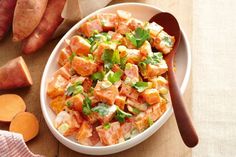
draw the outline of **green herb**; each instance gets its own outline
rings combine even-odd
[[[134,33],[127,33],[126,36],[131,42],[135,47],[140,48],[146,40],[148,40],[150,37],[149,31],[141,28],[139,26],[135,31]]]
[[[142,72],[146,70],[146,63],[144,62],[140,62],[138,65],[141,71]]]
[[[67,87],[65,94],[68,96],[73,96],[83,92],[83,86],[81,86],[81,82],[79,81]]]
[[[148,88],[148,82],[143,82],[139,81],[141,82],[137,82],[132,86],[137,89],[138,92],[142,92],[146,89]]]
[[[120,64],[120,57],[118,49],[117,51],[116,49],[113,53],[111,61],[113,64]]]
[[[149,117],[148,116],[148,121],[150,127],[153,123],[153,120]]]
[[[95,81],[98,80],[102,81],[105,75],[104,71],[100,71],[102,72],[97,72],[93,74],[92,73],[91,79]]]
[[[120,64],[120,58],[119,51],[116,50],[114,51],[110,49],[105,49],[103,54],[102,55],[102,59],[104,63],[104,66],[107,71],[111,69],[114,64]]]
[[[163,40],[166,44],[167,46],[171,46],[172,45],[172,41],[171,40],[168,36],[164,36]]]
[[[109,112],[109,106],[104,103],[99,103],[98,106],[97,106],[93,108],[92,107],[92,111],[99,113],[99,115],[104,116],[108,114]]]
[[[109,123],[105,123],[103,126],[105,130],[106,129],[107,130],[111,127]]]
[[[113,84],[118,81],[119,81],[122,75],[122,72],[121,71],[117,71],[119,72],[112,73],[108,75],[108,80]]]
[[[155,52],[152,56],[148,56],[147,59],[142,62],[141,62],[138,64],[142,63],[155,65],[159,63],[160,63],[163,58],[163,57],[162,53],[158,52],[156,54]]]
[[[100,33],[96,32],[92,35],[94,36],[89,37],[88,40],[91,45],[90,50],[90,52],[94,52],[97,48],[99,44],[103,42],[107,42],[111,40],[111,36],[107,33]]]
[[[122,110],[118,107],[117,108],[116,114],[115,118],[120,122],[124,122],[126,120],[124,119],[132,116],[130,113],[127,113]]]
[[[82,111],[85,115],[89,115],[91,112],[91,99],[90,101],[89,97],[86,96],[84,100],[83,99]]]
[[[120,58],[120,65],[121,69],[125,69],[125,67],[127,60],[127,56]]]
[[[70,108],[72,106],[72,102],[71,101],[67,101],[66,104],[66,106]]]
[[[70,55],[68,59],[71,63],[73,59],[76,55],[76,54],[74,51],[71,55],[71,57]]]

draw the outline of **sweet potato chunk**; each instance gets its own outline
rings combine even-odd
[[[95,88],[94,89],[94,95],[97,100],[104,102],[110,105],[114,104],[116,97],[119,93],[118,94],[118,90],[116,86],[114,85],[110,85],[112,86],[106,87],[104,89],[104,82],[98,81],[98,82]]]
[[[89,60],[87,60],[84,58],[75,56],[72,61],[72,67],[79,75],[84,76],[88,76],[96,72],[97,70],[97,64]]]
[[[147,103],[151,105],[158,103],[159,103],[161,98],[160,97],[159,93],[157,89],[146,89],[142,94],[142,96]]]
[[[64,92],[66,87],[68,83],[68,82],[65,78],[60,75],[56,75],[58,76],[54,76],[50,82],[48,83],[47,94],[50,98],[55,98],[55,97],[64,95]]]
[[[104,128],[104,126],[100,126],[96,127],[96,129],[100,138],[101,142],[105,145],[109,145],[116,144],[122,141],[124,141],[123,135],[122,134],[122,130],[120,126],[120,123],[118,122],[114,122],[109,124],[111,126],[108,128]]]
[[[82,37],[77,35],[75,36],[73,36],[70,41],[70,46],[73,53],[74,51],[77,55],[82,56],[87,56],[90,51],[90,49],[91,45]]]

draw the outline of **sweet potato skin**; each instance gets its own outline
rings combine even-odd
[[[17,1],[14,13],[13,22],[13,41],[21,41],[32,33],[39,23],[43,15],[47,5],[47,1],[49,0],[39,0],[41,1],[35,0],[17,0]]]
[[[13,18],[14,10],[16,4],[16,0],[0,0],[0,41],[4,37],[11,27],[12,22]]]
[[[22,51],[26,54],[30,54],[36,51],[46,44],[50,39],[57,28],[61,23],[62,23],[63,19],[61,16],[61,13],[64,7],[66,0],[49,0],[44,14],[42,19],[37,27],[29,37],[23,40],[22,47]]]
[[[11,60],[1,67],[0,68],[0,90],[11,89],[23,87],[29,86],[33,84],[32,79],[29,72],[27,67],[22,57],[18,57],[12,60]]]

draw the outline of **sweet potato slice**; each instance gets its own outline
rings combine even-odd
[[[22,134],[25,142],[26,142],[32,139],[38,134],[39,130],[39,123],[37,119],[34,114],[33,114],[29,112],[20,112],[22,113],[18,113],[12,120],[9,129],[12,132],[14,132]]]
[[[29,86],[33,84],[32,79],[26,64],[21,56],[11,60],[1,67],[0,68],[0,90],[6,89],[10,89],[22,87]]]
[[[13,94],[5,94],[0,96],[0,121],[6,122],[10,122],[17,113],[25,111],[26,107],[25,103],[21,97],[17,95]]]

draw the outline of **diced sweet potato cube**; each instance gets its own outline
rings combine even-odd
[[[115,26],[115,24],[117,21],[117,15],[112,13],[103,13],[98,15],[98,19],[100,20],[102,25],[103,31],[107,31],[114,30]]]
[[[168,54],[172,49],[174,45],[175,41],[175,40],[174,36],[171,36],[166,33],[167,32],[161,31],[154,40],[154,43],[153,44],[156,49],[164,53],[164,54]]]
[[[131,87],[131,86],[124,83],[123,83],[121,87],[120,94],[121,95],[127,96],[128,98],[137,99],[138,99],[139,94],[137,90]]]
[[[148,29],[150,30],[150,34],[152,38],[155,38],[163,29],[163,27],[154,22],[153,22],[149,24],[147,28]]]
[[[66,63],[63,67],[59,68],[54,74],[54,76],[60,75],[64,77],[65,79],[69,80],[71,77],[70,71],[70,67],[71,67],[69,63]]]
[[[133,129],[133,123],[131,122],[126,122],[128,121],[124,122],[125,123],[121,124],[122,133],[125,139],[128,138],[130,138],[132,129]]]
[[[127,102],[127,104],[136,108],[140,110],[140,111],[144,111],[147,110],[147,104],[143,102],[139,102],[138,100],[134,99],[128,99]]]
[[[101,144],[108,145],[116,144],[123,141],[124,141],[123,135],[122,134],[122,130],[120,126],[120,123],[118,122],[112,122],[114,123],[110,123],[110,128],[104,128],[104,126],[103,125],[96,127],[96,129],[98,133],[100,140],[103,143]]]
[[[84,145],[91,145],[89,146],[93,145],[90,139],[91,136],[92,138],[92,133],[93,131],[92,127],[88,122],[84,121],[79,129],[78,134],[77,132],[76,138],[78,142]]]
[[[68,83],[68,82],[65,78],[60,75],[56,75],[58,76],[54,76],[50,81],[48,84],[47,91],[47,95],[51,98],[55,98],[55,97],[64,95],[64,92],[66,87]]]
[[[50,102],[49,105],[53,111],[57,114],[62,111],[65,105],[65,97],[63,96],[59,96],[57,97]]]
[[[131,18],[132,14],[129,12],[122,10],[117,10],[117,15],[120,20],[129,20]]]
[[[115,32],[114,31],[112,35],[110,31],[107,33],[110,33],[112,37],[111,40],[114,41],[118,41],[118,42],[124,37],[119,33]]]
[[[83,81],[82,85],[85,92],[88,93],[90,90],[92,86],[93,81],[89,78],[87,78]]]
[[[135,123],[134,121],[135,126],[139,131],[140,132],[141,132],[145,129],[149,127],[148,118],[144,112],[142,112],[138,114],[135,118]]]
[[[125,105],[126,101],[126,97],[124,96],[119,96],[121,95],[117,96],[115,100],[115,103],[120,109],[124,110]]]
[[[62,66],[66,64],[69,60],[70,55],[72,54],[70,46],[66,46],[65,48],[61,49],[60,53],[59,51],[58,63],[61,67]]]
[[[77,55],[82,56],[87,56],[90,51],[90,48],[91,46],[83,37],[76,35],[72,37],[70,41],[70,46],[73,53],[74,51]]]
[[[95,19],[91,21],[88,21],[83,24],[82,25],[79,30],[81,32],[87,37],[89,37],[93,35],[95,31],[101,32],[103,31],[102,26],[102,24],[100,20],[99,19]]]
[[[128,33],[132,31],[128,26],[128,22],[120,22],[118,23],[120,24],[116,25],[116,29],[117,33],[119,33],[123,35],[126,35],[124,34]]]
[[[142,60],[148,57],[148,56],[152,56],[153,54],[152,50],[151,45],[148,41],[143,42],[145,43],[140,47],[140,55],[142,56]]]
[[[94,95],[97,100],[104,102],[110,105],[114,104],[115,100],[115,99],[119,93],[117,87],[114,85],[112,85],[106,88],[103,87],[103,82],[99,81],[98,80],[96,87],[94,89]]]
[[[143,28],[141,27],[143,27],[143,22],[135,18],[131,18],[129,21],[128,27],[132,30],[134,31],[135,30],[139,27]]]
[[[152,83],[152,87],[158,89],[162,87],[168,87],[168,82],[164,77],[160,76],[152,78],[150,80]]]
[[[152,105],[160,102],[160,98],[161,100],[159,93],[157,89],[147,89],[141,94],[143,98],[148,104]]]
[[[98,120],[103,124],[107,123],[111,121],[115,115],[117,108],[117,106],[113,105],[111,106],[107,106],[108,112],[106,115],[100,115],[100,113],[96,112],[95,111]]]
[[[66,101],[66,104],[68,104],[69,108],[72,108],[77,111],[82,112],[82,108],[84,97],[82,94],[78,94],[74,96],[73,96]]]
[[[97,70],[97,64],[89,60],[87,60],[84,58],[75,56],[72,61],[72,67],[76,72],[77,73],[82,76],[88,76],[96,72]]]
[[[125,67],[125,71],[124,72],[127,77],[132,79],[133,81],[134,79],[136,83],[139,79],[139,73],[138,66],[134,64],[128,63],[127,63]]]
[[[146,70],[146,77],[150,78],[155,77],[159,75],[161,75],[168,71],[168,67],[165,61],[166,60],[162,60],[161,62],[156,65],[148,64],[147,63]]]

